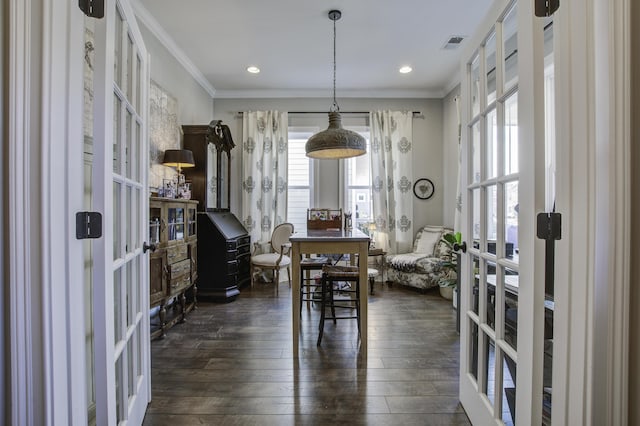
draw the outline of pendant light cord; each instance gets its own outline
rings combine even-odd
[[[339,112],[339,107],[336,100],[336,19],[333,19],[333,104],[330,112]]]

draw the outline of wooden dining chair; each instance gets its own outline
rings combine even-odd
[[[273,279],[276,289],[276,295],[278,295],[279,275],[281,269],[286,268],[288,276],[289,287],[291,287],[291,257],[290,259],[291,244],[289,240],[294,231],[294,226],[290,223],[282,223],[274,228],[271,237],[270,243],[272,252],[252,255],[250,265],[251,285],[253,288],[254,280],[254,273],[256,268],[263,270],[273,270]]]

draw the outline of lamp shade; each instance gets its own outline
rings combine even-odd
[[[176,167],[179,169],[184,168],[195,167],[195,163],[192,151],[188,150],[180,149],[172,149],[170,150],[165,150],[164,154],[163,165],[171,167]]]
[[[305,146],[306,155],[311,158],[324,159],[332,159],[356,157],[366,153],[366,140],[358,133],[342,128],[340,112],[333,111],[329,113],[329,127],[325,130],[314,135],[309,138]]]

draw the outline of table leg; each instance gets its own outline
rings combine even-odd
[[[300,309],[300,247],[299,243],[293,242],[292,245],[292,311],[293,355],[294,359],[298,359],[299,347],[300,317],[301,314]]]
[[[360,328],[361,352],[365,360],[367,355],[368,332],[368,291],[367,287],[368,281],[368,266],[366,260],[368,257],[368,242],[364,242],[359,245],[359,258],[362,260],[359,265],[360,307]]]

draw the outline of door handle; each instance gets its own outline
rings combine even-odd
[[[156,248],[157,248],[156,244],[147,244],[147,242],[143,242],[143,253],[145,253],[149,250],[151,250],[151,252],[155,252]]]
[[[461,251],[464,253],[468,252],[467,251],[467,246],[466,241],[464,241],[460,244],[456,243],[454,243],[453,247],[454,251]]]

